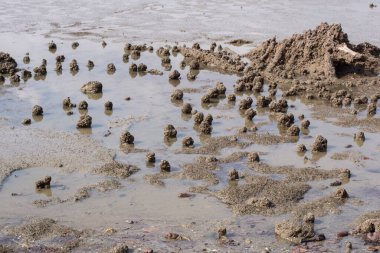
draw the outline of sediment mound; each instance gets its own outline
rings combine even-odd
[[[338,78],[351,73],[369,76],[373,76],[379,71],[380,53],[380,49],[368,43],[363,43],[356,45],[350,44],[347,34],[343,32],[341,25],[337,24],[330,25],[326,23],[322,23],[314,30],[309,30],[301,34],[296,34],[289,38],[279,42],[274,38],[268,40],[257,48],[252,50],[246,55],[252,62],[252,67],[263,72],[285,78],[291,78],[300,76]]]
[[[9,54],[2,52],[0,52],[0,74],[9,74],[13,72],[16,72],[17,63]]]

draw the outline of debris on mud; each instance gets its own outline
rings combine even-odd
[[[81,87],[81,91],[86,94],[91,94],[102,93],[102,90],[103,86],[101,82],[97,81],[89,81],[89,82],[85,84]]]

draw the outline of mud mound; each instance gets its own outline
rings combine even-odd
[[[6,230],[5,233],[14,237],[13,241],[19,242],[19,245],[28,245],[28,252],[69,252],[78,247],[86,236],[89,235],[87,231],[79,231],[63,225],[58,224],[55,220],[47,218],[37,219],[27,224],[16,227],[12,227]],[[13,251],[17,252],[25,252],[25,247],[18,248]],[[13,252],[11,251],[4,251],[7,252]]]
[[[15,60],[8,54],[3,52],[0,52],[0,73],[3,74],[9,74],[16,71],[17,64]]]
[[[246,55],[252,62],[254,68],[264,72],[286,78],[292,78],[298,76],[306,75],[320,78],[323,77],[340,77],[352,73],[364,75],[375,75],[378,70],[379,64],[379,55],[380,49],[368,43],[364,43],[357,45],[350,44],[347,34],[343,32],[341,25],[337,24],[330,25],[326,23],[322,23],[314,30],[309,30],[301,34],[296,34],[289,38],[277,43],[276,37],[265,42],[259,47],[253,50]]]
[[[139,171],[138,167],[132,165],[124,164],[114,161],[115,162],[108,163],[99,168],[98,168],[93,171],[98,174],[103,174],[108,176],[112,176],[124,179]]]
[[[355,223],[355,227],[354,232],[356,234],[362,234],[373,233],[375,232],[380,233],[380,210],[378,211],[374,211],[361,216]]]
[[[247,176],[245,180],[246,184],[231,184],[226,188],[215,194],[223,203],[230,205],[235,213],[242,214],[254,214],[271,215],[284,213],[290,211],[303,197],[306,192],[310,189],[309,185],[302,183],[292,183],[274,180],[267,177],[257,176],[258,177],[251,176]]]
[[[219,180],[217,176],[212,171],[212,170],[216,170],[218,168],[216,164],[207,160],[206,157],[199,157],[195,163],[185,164],[183,168],[183,171],[182,176],[185,178],[189,178],[195,180],[204,180],[208,182],[209,183],[214,185],[219,183]]]

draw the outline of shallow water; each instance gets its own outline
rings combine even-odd
[[[197,1],[148,2],[140,1],[117,5],[111,1],[99,3],[84,1],[67,2],[61,6],[54,2],[41,0],[20,4],[15,1],[1,1],[0,6],[2,20],[0,49],[11,54],[22,68],[31,70],[46,59],[48,63],[48,74],[44,80],[30,79],[17,85],[7,82],[0,86],[0,117],[16,128],[58,130],[88,136],[100,142],[106,147],[116,151],[116,160],[139,166],[140,171],[128,179],[121,180],[122,188],[106,192],[91,191],[91,197],[78,203],[70,202],[39,208],[32,204],[34,200],[72,197],[79,188],[100,182],[110,178],[83,171],[68,171],[56,168],[31,168],[15,172],[3,182],[0,192],[0,209],[0,227],[12,225],[33,217],[51,217],[77,229],[89,228],[102,232],[109,227],[117,228],[119,240],[126,235],[139,241],[142,233],[159,251],[172,250],[177,247],[196,251],[217,249],[221,251],[254,252],[270,247],[276,251],[289,249],[289,244],[274,237],[274,224],[287,216],[266,217],[257,215],[235,216],[229,208],[214,198],[203,194],[187,199],[181,199],[176,196],[203,182],[173,178],[165,180],[165,187],[149,185],[143,176],[160,172],[158,162],[152,167],[144,163],[147,150],[155,151],[157,161],[165,159],[171,162],[173,172],[181,172],[183,164],[193,161],[198,156],[180,154],[182,137],[193,136],[196,148],[204,144],[204,138],[193,127],[193,118],[181,114],[180,103],[173,103],[169,96],[175,88],[197,90],[184,93],[184,101],[192,104],[195,109],[214,115],[213,136],[233,135],[243,126],[259,125],[258,133],[285,134],[277,125],[267,109],[259,110],[253,122],[247,122],[238,111],[239,101],[248,94],[238,94],[236,104],[231,104],[224,98],[208,107],[200,105],[200,96],[220,80],[227,86],[227,94],[233,93],[233,86],[237,76],[201,70],[195,81],[187,81],[186,74],[190,70],[178,68],[183,55],[171,56],[173,68],[180,71],[182,78],[178,83],[168,81],[169,71],[165,71],[156,53],[143,52],[141,58],[124,63],[122,59],[124,41],[152,43],[155,49],[167,43],[174,46],[174,41],[202,41],[201,46],[207,49],[211,39],[225,42],[234,37],[261,41],[275,35],[281,37],[313,27],[322,21],[341,22],[345,31],[354,42],[368,41],[379,45],[380,41],[371,33],[380,29],[378,20],[379,8],[370,9],[367,2],[345,1],[320,2],[312,4],[301,1],[260,1],[254,5],[244,1],[230,3],[213,1],[205,3]],[[304,114],[311,122],[310,130],[301,133],[296,142],[269,146],[253,144],[244,151],[262,152],[261,160],[273,166],[292,165],[296,167],[315,166],[325,169],[349,168],[354,176],[344,186],[352,198],[343,206],[341,215],[332,214],[318,219],[316,228],[331,238],[339,231],[347,229],[353,220],[363,213],[379,208],[379,133],[366,133],[366,141],[360,145],[353,140],[353,134],[360,129],[340,127],[325,121],[312,119],[313,110],[320,102],[288,99],[289,111],[294,114],[299,126],[298,114]],[[72,109],[74,115],[68,116],[62,106],[62,100],[69,96],[74,104],[86,99],[89,104],[88,113],[94,118],[91,130],[78,130],[75,125],[81,114],[76,107]],[[309,148],[319,133],[329,140],[328,153],[317,157],[309,151],[304,155],[296,154],[297,143],[303,143]],[[313,188],[305,195],[303,202],[328,195],[333,189],[329,185],[333,180],[310,182]],[[227,175],[231,167],[254,175],[246,166],[246,160],[221,166],[221,170],[216,172],[221,183],[212,190],[221,189],[228,184]],[[103,82],[103,95],[91,98],[80,92],[80,87],[90,79]],[[126,128],[135,136],[135,151],[128,153],[119,148],[119,135]],[[165,73],[161,76],[130,74],[128,68],[132,62],[146,64],[149,69],[160,69]],[[227,226],[230,239],[240,242],[239,246],[229,248],[216,242],[216,231],[221,226]],[[34,190],[34,182],[47,174],[53,177],[53,189],[40,192]],[[162,239],[168,230],[191,236],[192,241],[170,243]],[[31,118],[31,108],[35,103],[44,107],[44,117],[32,118],[31,126],[21,126],[23,118]],[[164,142],[163,129],[166,124],[173,124],[178,131],[177,141],[170,143]],[[64,53],[63,74],[55,73],[55,57]],[[331,160],[332,154],[350,150],[353,159]],[[71,59],[78,60],[80,71],[74,75],[68,70]],[[325,241],[325,247],[336,250],[342,246],[342,241]],[[55,53],[48,52],[47,46],[52,37],[59,47]],[[253,45],[235,47],[223,44],[240,53],[247,52]],[[117,71],[111,75],[105,71],[108,63],[115,63]],[[104,103],[109,100],[113,102],[113,112],[105,112]],[[26,52],[30,52],[31,64],[23,64],[22,59]],[[85,65],[91,58],[96,66],[90,72]],[[79,42],[80,46],[74,51],[68,38]],[[220,156],[225,156],[239,149],[223,149]],[[112,245],[114,241],[98,237],[107,245]],[[100,43],[103,38],[109,43],[104,49]],[[358,248],[362,247],[361,241],[353,241]],[[252,94],[255,109],[257,94]],[[283,175],[269,175],[280,180]],[[16,13],[9,10],[18,4]],[[92,13],[100,17],[96,22]],[[80,9],[71,7],[80,3]],[[131,220],[136,221],[135,225],[128,224]],[[269,94],[265,85],[264,95]],[[363,111],[358,117],[366,117]],[[230,17],[225,26],[226,15]],[[279,90],[277,100],[283,93]],[[21,196],[10,196],[16,192]],[[369,28],[362,24],[372,24]],[[106,137],[107,130],[112,133]],[[271,14],[271,19],[264,18]]]

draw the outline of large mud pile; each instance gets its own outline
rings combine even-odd
[[[252,66],[256,69],[265,73],[274,75],[285,78],[292,78],[302,76],[307,76],[317,78],[338,78],[348,74],[357,74],[369,76],[374,76],[379,71],[380,53],[380,49],[368,43],[362,43],[358,45],[350,44],[347,34],[343,32],[341,25],[337,24],[330,25],[326,23],[322,23],[314,30],[309,30],[301,34],[296,34],[289,38],[279,42],[275,38],[267,40],[259,47],[251,51],[246,55],[252,62]]]

